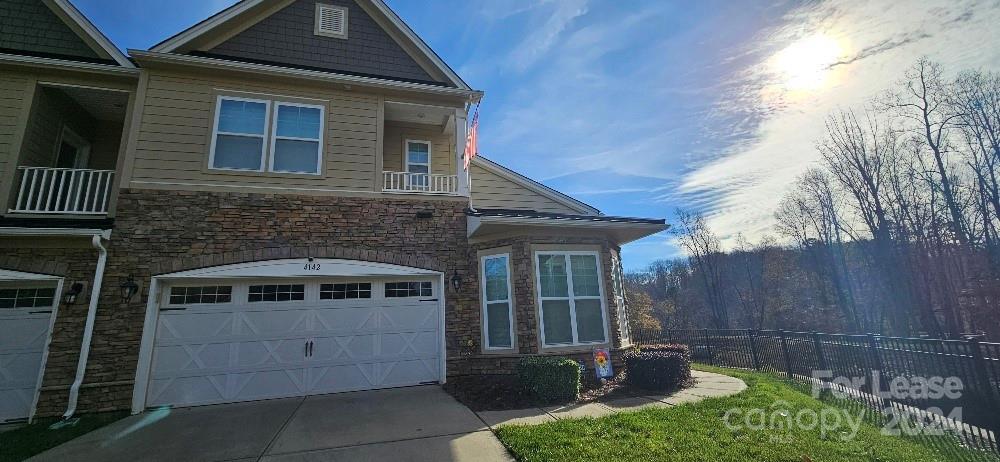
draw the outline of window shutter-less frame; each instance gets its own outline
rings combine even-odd
[[[347,38],[348,16],[348,9],[344,7],[318,3],[316,4],[315,35],[345,39]]]

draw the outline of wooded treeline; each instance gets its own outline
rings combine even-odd
[[[628,275],[632,323],[638,326],[684,328],[766,328],[915,336],[951,337],[983,332],[996,341],[1000,335],[1000,189],[996,168],[1000,162],[1000,74],[969,69],[947,79],[938,64],[921,58],[890,89],[861,108],[841,110],[828,116],[825,135],[816,145],[823,161],[806,171],[787,191],[776,214],[775,237],[764,237],[756,243],[737,235],[735,247],[724,251],[716,232],[710,228],[702,215],[679,211],[674,230],[687,259],[654,262],[647,270]]]

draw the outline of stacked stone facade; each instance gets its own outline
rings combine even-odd
[[[466,201],[444,198],[382,199],[317,196],[124,189],[119,195],[115,227],[107,247],[109,253],[86,376],[78,407],[82,411],[126,409],[130,406],[151,276],[196,268],[286,258],[336,258],[380,262],[440,271],[448,282],[455,274],[463,280],[457,290],[449,284],[442,289],[446,298],[446,334],[447,375],[511,373],[519,357],[539,353],[531,248],[532,244],[577,244],[600,247],[612,345],[619,345],[611,276],[610,256],[618,247],[602,238],[561,238],[549,236],[524,236],[471,244],[466,235]],[[502,246],[512,247],[512,269],[518,351],[500,355],[482,354],[477,251]],[[86,300],[73,305],[60,307],[44,377],[37,415],[58,415],[65,409],[67,392],[74,376],[87,309]],[[50,274],[64,275],[67,281],[92,282],[97,253],[85,240],[62,248],[6,248],[0,267],[31,272],[31,265],[50,264]],[[118,287],[131,276],[141,285],[140,293],[126,304]],[[590,348],[557,353],[590,362]]]

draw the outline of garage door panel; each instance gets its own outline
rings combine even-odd
[[[374,334],[367,335],[351,335],[331,337],[314,337],[313,342],[313,356],[309,359],[317,361],[342,360],[346,361],[355,360],[368,360],[375,357],[376,346],[379,336]]]
[[[161,379],[154,378],[150,381],[149,392],[149,406],[159,406],[177,403],[183,403],[189,405],[205,404],[225,401],[227,397],[226,391],[228,376],[224,374],[212,376],[197,376]]]
[[[362,331],[374,331],[378,329],[378,319],[377,315],[379,308],[369,306],[363,307],[325,308],[316,311],[315,315],[316,319],[315,330],[320,330],[335,333],[346,333]]]
[[[436,331],[427,331],[423,332],[414,332],[385,334],[381,335],[380,356],[385,357],[391,357],[403,355],[436,355],[438,347],[438,337]]]
[[[397,327],[414,328],[429,328],[436,329],[438,325],[437,315],[438,309],[436,302],[427,302],[425,304],[415,305],[385,307],[381,313],[381,318],[380,327],[387,328]]]
[[[285,334],[308,331],[308,319],[311,312],[304,310],[294,310],[282,309],[270,311],[247,311],[238,313],[237,317],[239,318],[237,334],[252,334],[256,335]]]
[[[302,395],[307,391],[306,369],[277,369],[272,370],[233,375],[234,385],[234,391],[227,401],[241,401]]]
[[[378,381],[377,364],[371,363],[355,363],[311,368],[310,373],[311,382],[309,390],[310,394],[331,393],[378,388]]]
[[[26,315],[17,317],[9,316],[0,317],[0,349],[6,350],[10,349],[43,351],[49,328],[50,314],[42,314]]]
[[[253,366],[294,365],[301,364],[304,358],[305,339],[287,339],[253,342],[240,342],[235,345],[235,354],[234,363],[240,367]]]
[[[27,417],[30,411],[34,397],[34,389],[35,383],[31,383],[29,387],[18,389],[0,389],[0,422],[6,419],[11,419],[23,417]]]
[[[168,313],[162,313],[159,318],[159,327],[156,335],[158,340],[165,342],[172,340],[179,340],[186,341],[198,339],[211,339],[223,334],[232,332],[234,317],[233,313],[221,312],[192,312],[177,311]]]
[[[152,368],[162,374],[185,371],[195,371],[211,369],[224,369],[230,365],[230,345],[223,343],[216,343],[212,344],[190,344],[165,346],[158,349]]]
[[[400,386],[423,382],[436,381],[438,376],[437,363],[435,359],[415,359],[381,364],[382,371],[381,386],[385,387]]]

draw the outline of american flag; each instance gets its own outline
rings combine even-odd
[[[464,167],[466,171],[468,171],[472,160],[478,153],[478,117],[479,113],[478,104],[471,123],[467,131],[467,137],[465,151],[463,155],[464,161]]]

